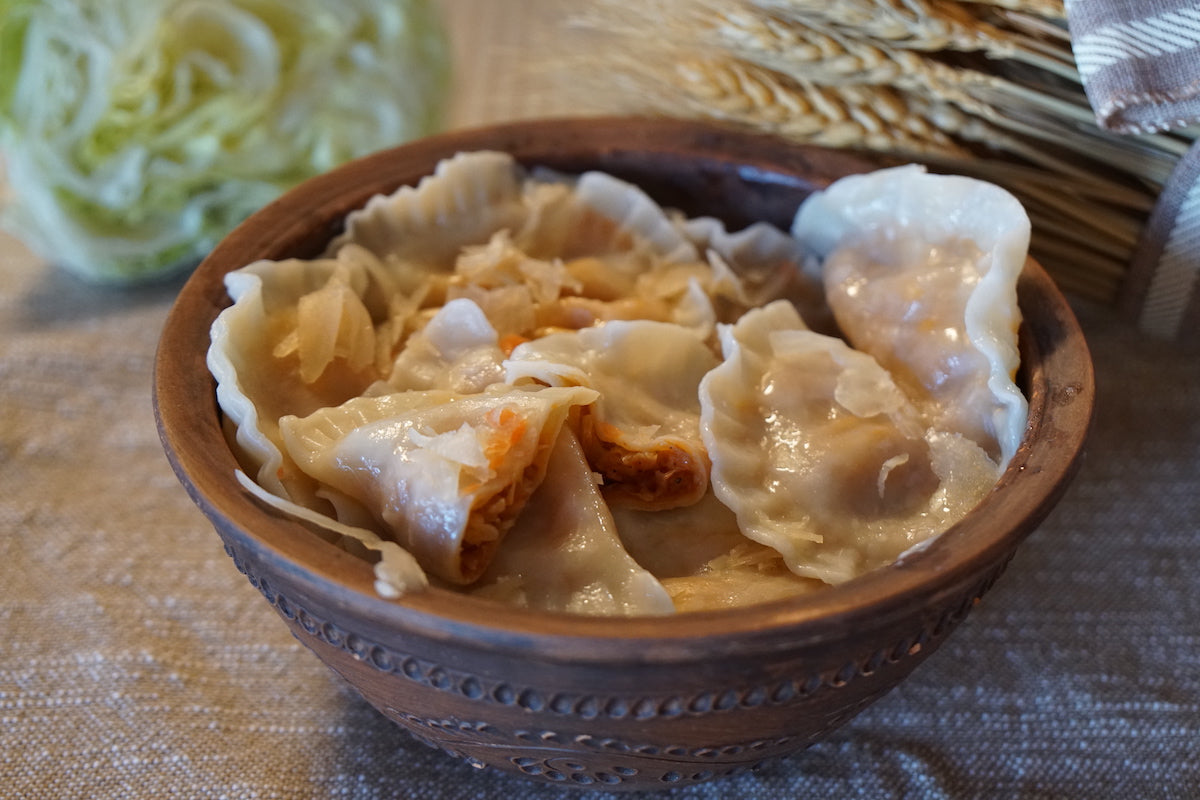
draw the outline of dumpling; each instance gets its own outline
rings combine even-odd
[[[504,600],[522,607],[596,615],[660,615],[674,612],[672,601],[660,582],[630,556],[622,546],[613,518],[595,483],[594,475],[573,432],[564,426],[550,456],[547,475],[509,533],[480,584],[472,593]]]
[[[401,265],[402,270],[416,264],[425,274],[450,271],[460,250],[465,246],[483,244],[497,231],[521,225],[528,215],[524,194],[525,171],[506,153],[483,151],[460,154],[439,162],[433,174],[421,180],[415,187],[405,186],[391,194],[374,196],[363,208],[347,215],[345,231],[331,242],[326,252],[335,255],[344,245],[353,243],[373,253],[390,266]]]
[[[744,539],[728,552],[713,559],[701,569],[690,575],[664,578],[662,584],[670,596],[678,612],[708,611],[733,608],[791,598],[816,591],[825,584],[817,580],[799,576],[789,570],[782,557],[777,551],[752,541]]]
[[[384,388],[372,392],[443,389],[462,394],[481,392],[490,385],[503,382],[504,376],[503,362],[504,354],[500,347],[497,333],[477,304],[464,297],[450,301],[440,308],[419,331],[410,336],[394,362]]]
[[[705,292],[714,272],[703,260],[693,243],[681,232],[669,214],[637,186],[600,172],[588,172],[572,179],[543,171],[536,173],[527,194],[531,212],[524,225],[510,234],[511,248],[525,255],[524,271],[534,267],[552,280],[529,286],[537,305],[538,329],[577,329],[614,319],[646,319],[679,323],[709,333],[715,321],[710,297]],[[561,288],[555,298],[543,289],[547,284]]]
[[[637,186],[602,172],[590,171],[573,178],[544,170],[537,170],[528,190],[531,212],[524,225],[513,231],[513,238],[518,247],[536,258],[572,260],[587,257],[609,258],[623,272],[641,272],[652,261],[682,262],[699,260],[699,253],[673,222],[665,210]]]
[[[841,330],[855,348],[874,355],[940,430],[963,434],[980,445],[1001,465],[1007,464],[1024,435],[1028,406],[1014,379],[1019,360],[1016,337],[1020,319],[1015,286],[1027,256],[1031,225],[1019,201],[999,186],[966,177],[928,174],[915,165],[844,178],[808,198],[799,209],[791,232],[822,258],[826,296]]]
[[[720,361],[693,331],[671,323],[617,320],[582,330],[551,334],[517,346],[504,364],[508,383],[535,381],[551,386],[587,386],[599,392],[597,401],[580,415],[580,438],[589,462],[603,476],[605,496],[613,503],[660,510],[698,502],[708,489],[709,462],[700,438],[698,388],[701,378]]]
[[[407,548],[427,571],[452,583],[467,584],[480,578],[511,525],[543,478],[552,447],[571,409],[595,401],[595,391],[579,387],[526,391],[503,387],[471,396],[436,390],[407,392],[351,399],[339,406],[321,409],[306,417],[288,416],[279,421],[281,434],[287,453],[307,475],[361,503],[378,521],[385,536]]]
[[[345,231],[330,243],[326,255],[334,255],[344,246],[352,243],[371,251],[389,264],[415,264],[432,273],[449,271],[463,247],[483,245],[500,231],[507,231],[516,247],[533,258],[568,260],[584,256],[609,255],[628,260],[633,270],[640,271],[651,259],[694,260],[698,257],[694,247],[673,225],[664,211],[638,187],[603,173],[589,172],[572,179],[548,172],[533,177],[506,152],[481,151],[460,154],[440,162],[433,173],[413,187],[402,187],[390,195],[373,197],[361,210],[348,214]]]
[[[978,501],[997,479],[995,466],[978,446],[960,436],[929,436],[917,410],[874,359],[847,346],[844,341],[807,330],[791,303],[777,301],[744,315],[735,325],[720,328],[725,361],[706,376],[700,386],[702,436],[712,462],[712,481],[715,494],[736,513],[741,531],[749,538],[777,550],[793,573],[835,584],[892,561],[906,549],[944,530]]]
[[[358,395],[381,376],[379,336],[385,335],[394,309],[384,298],[394,292],[377,261],[351,247],[333,258],[311,260],[259,261],[227,274],[225,284],[233,303],[219,314],[212,327],[207,363],[216,380],[218,402],[236,433],[234,446],[244,467],[260,484],[282,497],[310,505],[311,489],[281,452],[277,420],[287,414],[304,415]]]
[[[534,338],[554,329],[579,329],[614,319],[649,319],[683,323],[703,333],[711,331],[715,322],[712,303],[700,282],[711,275],[712,269],[698,262],[676,264],[647,252],[645,261],[628,272],[627,253],[583,256],[565,261],[560,258],[545,260],[530,255],[519,248],[507,230],[498,232],[486,245],[464,248],[444,289],[447,299],[469,299],[481,308],[504,342]]]
[[[711,489],[694,504],[663,510],[649,510],[622,505],[611,505],[612,514],[624,547],[636,561],[661,579],[696,575],[703,571],[709,563],[747,541],[739,529],[735,514],[717,498]]]
[[[650,511],[614,505],[612,511],[621,540],[632,557],[660,579],[678,612],[703,611],[766,602],[805,593],[822,584],[818,581],[799,577],[790,571],[777,551],[748,539],[739,529],[736,515],[710,490],[701,500],[690,506],[660,511]]]
[[[745,311],[777,299],[787,299],[797,308],[808,327],[823,333],[834,333],[836,328],[825,300],[821,275],[804,243],[767,223],[759,222],[735,232],[729,232],[722,221],[709,217],[680,219],[681,230],[706,256],[715,276],[712,294],[719,305],[719,316],[722,322],[733,322]]]

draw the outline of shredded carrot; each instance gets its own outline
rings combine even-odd
[[[694,499],[701,490],[701,481],[707,483],[707,465],[698,464],[695,456],[673,444],[664,441],[651,449],[631,450],[621,443],[625,437],[617,427],[596,418],[594,414],[585,414],[581,416],[580,439],[589,462],[604,478],[610,492],[639,507],[648,509],[671,508]]]
[[[488,412],[487,419],[489,433],[483,447],[490,466],[493,470],[497,469],[510,451],[524,437],[527,427],[526,420],[509,407],[502,407]]]

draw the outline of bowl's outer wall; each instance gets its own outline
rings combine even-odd
[[[925,659],[964,618],[1005,566],[1000,561],[979,581],[890,630],[846,631],[841,639],[796,646],[788,640],[772,659],[759,654],[612,664],[542,657],[535,642],[526,653],[490,646],[488,637],[472,640],[411,636],[309,593],[289,576],[230,545],[228,552],[303,643],[377,709],[427,743],[478,766],[488,765],[543,780],[609,788],[641,789],[706,780],[745,771],[768,759],[792,753],[823,737],[895,686]]]
[[[645,788],[706,779],[748,768],[766,758],[794,751],[823,736],[894,686],[934,650],[999,576],[1019,542],[1046,516],[1073,474],[1092,415],[1093,377],[1086,345],[1068,306],[1043,270],[1031,262],[1021,280],[1023,379],[1030,397],[1030,430],[1009,471],[970,522],[948,531],[918,554],[863,578],[801,600],[714,614],[685,615],[671,620],[619,620],[536,614],[437,591],[413,594],[396,603],[374,596],[371,567],[248,497],[232,477],[237,462],[222,436],[212,380],[205,365],[210,323],[227,303],[223,274],[255,259],[313,256],[337,233],[345,216],[373,195],[418,182],[439,160],[464,150],[503,149],[525,163],[574,172],[597,168],[635,182],[665,205],[722,218],[734,228],[761,219],[787,229],[797,204],[816,187],[871,166],[852,157],[695,122],[575,119],[514,124],[438,136],[369,157],[301,186],[255,215],[217,247],[183,289],[165,328],[156,365],[156,412],[163,445],[181,481],[217,530],[234,561],[304,643],[389,717],[432,744],[470,760],[548,781],[616,788]]]

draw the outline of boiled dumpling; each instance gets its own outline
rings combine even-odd
[[[709,216],[679,220],[680,229],[705,255],[714,272],[712,295],[717,303],[720,322],[734,322],[743,312],[777,299],[787,299],[795,305],[809,328],[831,334],[836,329],[826,302],[820,271],[814,267],[810,252],[804,243],[766,223],[759,222],[735,232],[729,232],[721,221]]]
[[[482,575],[506,532],[544,476],[551,450],[571,408],[595,401],[596,392],[580,387],[525,391],[504,387],[478,394],[461,395],[439,390],[415,391],[352,399],[339,406],[321,409],[306,417],[284,417],[279,424],[287,453],[309,476],[359,502],[374,515],[386,536],[407,548],[427,571],[455,584],[472,583]]]
[[[334,258],[311,260],[259,261],[228,274],[224,280],[233,304],[221,312],[213,323],[207,363],[216,380],[218,401],[229,422],[236,427],[235,447],[244,466],[260,484],[284,498],[310,505],[312,489],[281,452],[277,420],[286,414],[305,415],[357,395],[381,376],[379,336],[386,336],[394,308],[385,298],[395,292],[378,262],[351,247]]]
[[[825,584],[817,580],[799,576],[789,570],[782,557],[777,551],[752,541],[744,539],[728,552],[714,558],[692,575],[664,578],[662,584],[670,596],[678,612],[708,611],[726,609],[792,598],[815,591]]]
[[[486,307],[491,300],[485,293],[512,292],[511,286],[526,285],[537,332],[557,328],[578,329],[613,319],[645,319],[674,322],[710,332],[715,319],[706,289],[714,274],[690,240],[682,234],[667,212],[636,186],[600,172],[587,172],[573,179],[542,172],[530,181],[527,191],[528,216],[520,228],[501,232],[491,243],[460,258],[457,272],[470,289],[452,287],[451,292],[465,292]]]
[[[741,531],[749,538],[777,550],[793,573],[835,584],[892,561],[906,549],[942,531],[975,504],[997,479],[996,468],[978,446],[960,436],[929,436],[916,409],[874,359],[847,346],[842,340],[806,330],[793,306],[785,301],[776,301],[721,329],[725,361],[705,377],[700,388],[702,435],[712,461],[713,490],[736,513]]]
[[[497,333],[477,304],[465,298],[452,300],[438,310],[419,331],[410,336],[393,364],[385,385],[371,393],[395,391],[442,389],[462,394],[481,392],[490,385],[503,382],[503,352],[500,347]]]
[[[653,511],[617,506],[610,508],[622,541],[630,556],[660,579],[678,612],[713,610],[797,596],[813,590],[821,582],[799,577],[790,571],[777,551],[746,538],[739,529],[736,515],[710,491],[694,505],[667,510]]]
[[[540,169],[535,172],[528,191],[530,213],[524,225],[514,230],[513,239],[521,249],[538,258],[572,260],[585,257],[613,258],[615,268],[623,272],[638,272],[660,259],[670,262],[696,261],[699,255],[692,243],[680,232],[665,210],[637,186],[602,172],[591,171],[572,178]]]
[[[613,518],[594,481],[594,475],[573,432],[564,426],[550,456],[547,475],[509,533],[474,594],[501,599],[522,607],[596,615],[626,615],[667,614],[675,611],[672,601],[660,582],[630,556],[622,546]]]
[[[374,561],[381,592],[389,596],[435,579],[526,607],[583,613],[644,614],[719,608],[788,597],[880,567],[953,525],[991,489],[1022,437],[1026,403],[1015,385],[1016,282],[1028,241],[1028,220],[1010,195],[976,181],[931,177],[915,166],[845,179],[807,199],[796,215],[791,236],[762,223],[732,233],[716,219],[689,219],[663,209],[640,188],[602,172],[568,176],[522,166],[505,153],[482,152],[447,158],[421,183],[369,201],[318,259],[255,263],[226,277],[233,304],[214,323],[209,358],[235,451],[259,497],[328,531],[327,539]]]
[[[391,194],[373,197],[363,208],[348,215],[345,231],[330,243],[326,253],[335,255],[344,245],[353,243],[373,253],[389,265],[407,269],[416,264],[425,274],[450,271],[461,248],[486,242],[496,231],[520,225],[527,216],[524,194],[525,172],[508,154],[484,151],[460,154],[438,163],[433,174],[421,180],[415,187],[405,186]]]
[[[644,321],[614,321],[582,330],[551,334],[517,346],[505,364],[508,382],[536,381],[551,386],[588,386],[600,393],[597,401],[580,416],[580,438],[590,463],[604,478],[604,491],[610,502],[660,509],[692,504],[704,496],[708,485],[708,459],[700,438],[698,388],[701,378],[719,362],[715,355],[693,331],[675,324]]]
[[[965,177],[928,174],[915,165],[844,178],[806,200],[797,213],[792,233],[822,258],[826,295],[840,328],[855,348],[874,355],[940,430],[963,434],[980,445],[1001,465],[1008,462],[1024,435],[1028,405],[1013,381],[1019,360],[1016,341],[1020,319],[1015,284],[1025,262],[1031,226],[1020,202],[996,185]]]
[[[622,543],[634,559],[662,579],[696,575],[704,570],[710,562],[746,542],[746,537],[740,532],[735,514],[717,498],[711,489],[694,504],[663,510],[650,510],[621,505],[610,506]]]
[[[534,258],[567,260],[583,256],[610,255],[629,261],[634,272],[642,270],[654,259],[696,260],[696,250],[668,219],[665,212],[638,187],[600,172],[586,173],[573,180],[550,174],[534,178],[508,154],[491,150],[459,154],[438,164],[433,175],[423,178],[415,187],[405,186],[390,195],[373,197],[364,208],[348,215],[345,232],[333,240],[326,251],[330,256],[351,242],[374,253],[390,265],[418,265],[431,274],[449,271],[462,248],[484,244],[500,231],[507,231],[518,249]]]

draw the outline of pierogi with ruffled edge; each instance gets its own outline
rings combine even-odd
[[[817,590],[887,564],[953,525],[993,487],[1024,433],[1026,402],[1016,386],[1017,277],[1024,263],[1030,224],[1021,206],[999,187],[966,178],[933,176],[914,166],[846,178],[803,202],[789,235],[761,222],[735,233],[713,218],[690,219],[661,207],[637,187],[597,171],[574,176],[525,169],[504,153],[478,152],[447,159],[422,183],[368,201],[318,259],[255,262],[225,277],[232,303],[213,324],[209,362],[245,486],[265,501],[327,531],[330,538],[374,561],[379,592],[390,597],[433,584],[530,608],[588,614],[662,614],[756,603]]]

